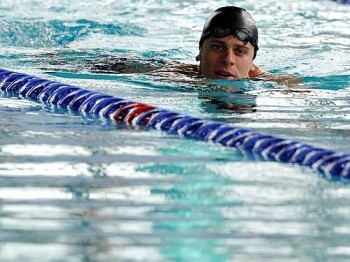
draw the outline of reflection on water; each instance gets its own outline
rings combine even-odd
[[[138,154],[130,154],[125,164],[118,162],[118,154],[110,155],[103,151],[98,153],[101,158],[98,162],[87,155],[73,156],[59,149],[56,156],[47,156],[48,165],[40,163],[42,155],[32,156],[32,160],[39,163],[32,166],[17,162],[14,157],[27,158],[26,154],[2,152],[8,162],[0,166],[1,174],[0,180],[1,216],[0,221],[2,234],[1,239],[1,255],[3,259],[34,258],[39,253],[46,259],[71,259],[75,260],[142,259],[149,256],[153,260],[198,260],[265,259],[294,259],[296,254],[303,259],[345,256],[339,247],[347,245],[348,234],[347,199],[350,195],[347,184],[332,184],[318,177],[312,172],[291,166],[267,162],[253,162],[220,148],[212,147],[204,149],[199,143],[163,137],[173,143],[168,148],[154,147],[159,154],[154,156],[146,163],[135,160]],[[105,143],[113,137],[117,141],[124,131],[120,129],[101,133],[100,142]],[[64,154],[73,160],[62,163],[54,159]],[[84,136],[86,151],[94,140],[88,136]],[[63,149],[70,138],[56,138],[61,141]],[[160,134],[152,134],[148,137],[147,138],[162,138]],[[335,239],[340,246],[329,246]],[[187,157],[187,162],[172,160]],[[28,174],[22,175],[23,170]]]

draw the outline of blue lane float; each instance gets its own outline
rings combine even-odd
[[[331,0],[341,4],[350,4],[350,0]]]
[[[185,137],[223,145],[223,146],[240,150],[246,154],[256,156],[261,159],[280,162],[296,164],[310,168],[333,179],[350,179],[350,153],[338,153],[334,151],[315,147],[293,140],[285,139],[266,134],[258,133],[248,129],[217,121],[207,120],[181,114],[149,105],[124,99],[82,88],[12,71],[0,69],[0,88],[5,94],[17,95],[44,103],[90,115],[108,118],[127,123],[133,126],[143,126],[160,130]]]

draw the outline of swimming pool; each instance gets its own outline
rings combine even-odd
[[[102,260],[198,260],[202,261],[251,260],[349,260],[349,231],[348,199],[350,195],[348,182],[329,181],[310,170],[295,166],[271,162],[253,161],[239,152],[194,140],[183,139],[153,130],[131,128],[126,125],[64,111],[32,101],[1,94],[1,113],[0,212],[0,259],[5,260],[77,261]],[[269,72],[298,74],[310,88],[291,92],[270,83],[244,83],[245,94],[220,92],[180,84],[176,81],[159,81],[143,74],[119,75],[93,74],[83,65],[100,57],[117,54],[133,57],[163,59],[192,63],[197,52],[197,43],[204,20],[218,5],[215,1],[200,2],[194,1],[106,1],[102,3],[53,1],[38,4],[33,1],[23,1],[16,5],[7,0],[0,3],[1,67],[83,87],[203,118],[218,120],[270,134],[294,139],[341,152],[348,152],[350,83],[349,76],[349,7],[329,1],[292,1],[287,3],[240,1],[234,3],[251,10],[261,29],[261,50],[256,61]],[[238,113],[218,106],[217,101],[252,105],[256,112],[247,108]]]

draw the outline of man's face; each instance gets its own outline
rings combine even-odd
[[[218,79],[235,80],[233,79],[247,78],[249,72],[253,67],[254,47],[250,42],[246,43],[230,35],[229,36],[218,38],[211,37],[205,40],[199,53],[199,54],[195,59],[200,62],[199,66],[201,75]]]

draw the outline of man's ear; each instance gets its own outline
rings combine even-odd
[[[199,53],[196,57],[196,61],[200,61],[200,57],[201,53],[199,51]]]

